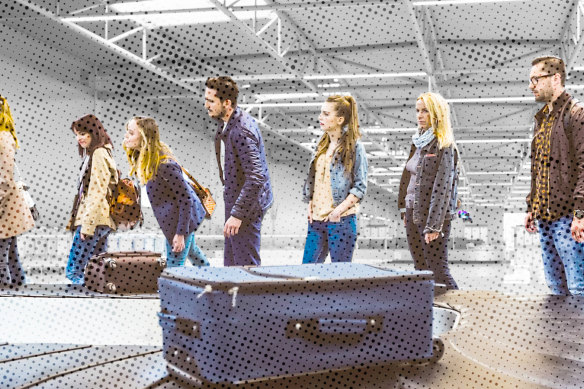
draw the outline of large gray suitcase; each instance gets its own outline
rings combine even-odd
[[[163,331],[163,349],[169,373],[193,384],[228,382],[232,383],[335,369],[417,359],[431,359],[433,355],[432,326],[433,281],[431,272],[406,272],[385,270],[361,264],[335,263],[310,265],[243,268],[239,267],[219,268],[206,267],[165,269],[159,280],[161,303],[160,321]]]

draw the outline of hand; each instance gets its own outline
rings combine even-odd
[[[233,216],[229,216],[231,217],[225,222],[223,233],[224,233],[224,237],[227,238],[237,235],[242,222],[241,220]]]
[[[313,222],[312,213],[312,201],[310,201],[308,207],[308,219],[309,223],[311,223]]]
[[[428,244],[433,241],[437,239],[440,235],[440,232],[432,232],[430,233],[426,233],[425,236],[425,243]]]
[[[408,226],[407,225],[405,214],[403,211],[401,214],[402,221],[403,219],[404,226]]]
[[[530,212],[528,212],[525,218],[525,226],[526,230],[530,233],[534,233],[537,232],[537,226],[534,219],[533,218],[533,214]]]
[[[324,220],[326,222],[340,222],[341,214],[341,212],[337,209],[339,208],[335,208]]]
[[[571,234],[574,240],[575,240],[580,243],[584,242],[584,219],[579,219],[575,217],[574,217],[572,221],[571,228]]]
[[[184,235],[180,235],[176,234],[173,239],[172,251],[175,252],[182,252],[185,248],[185,244]]]
[[[82,241],[86,241],[85,240],[87,236],[87,235],[80,233],[80,238]]]

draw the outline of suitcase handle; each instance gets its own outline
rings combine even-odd
[[[372,316],[365,318],[346,318],[342,319],[332,318],[320,318],[293,320],[289,320],[286,327],[286,332],[288,337],[299,337],[318,342],[326,341],[353,340],[358,341],[363,335],[380,332],[383,326],[383,316]]]
[[[99,254],[94,258],[102,258],[114,256],[117,257],[128,257],[151,256],[161,256],[161,253],[159,253],[148,251],[122,251],[120,252],[104,252]]]
[[[159,317],[159,323],[163,328],[169,326],[186,335],[190,337],[201,338],[201,326],[199,322],[184,318],[181,318],[174,315],[167,314],[162,312],[158,312],[157,314]]]

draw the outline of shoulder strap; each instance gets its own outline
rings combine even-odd
[[[184,174],[188,177],[197,188],[199,190],[204,191],[204,189],[198,182],[185,168],[181,166],[181,169]]]

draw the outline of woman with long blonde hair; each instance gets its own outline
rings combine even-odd
[[[410,154],[401,178],[398,199],[398,206],[405,224],[408,243],[416,270],[433,270],[436,284],[445,284],[448,289],[458,289],[457,285],[450,273],[448,265],[448,254],[447,247],[452,216],[456,212],[457,192],[457,166],[458,153],[455,146],[448,104],[444,98],[436,93],[427,92],[419,96],[416,103],[418,130],[413,136]]]
[[[324,259],[323,253],[330,252],[332,262],[351,262],[357,236],[356,216],[358,212],[358,204],[366,194],[367,186],[367,161],[364,147],[360,140],[361,134],[359,129],[357,104],[352,96],[329,96],[323,105],[319,116],[320,126],[324,133],[317,146],[316,152],[310,163],[308,175],[304,188],[304,201],[308,203],[308,230],[303,259],[303,263],[315,263]]]
[[[166,144],[160,141],[159,128],[155,119],[148,117],[134,117],[127,124],[123,147],[126,152],[130,167],[130,176],[137,176],[141,184],[146,186],[147,194],[155,216],[166,239],[167,267],[183,266],[187,256],[195,266],[208,266],[209,262],[206,257],[196,244],[194,234],[204,218],[206,213],[199,199],[190,185],[186,182],[181,169],[170,149]]]
[[[34,220],[22,194],[14,179],[15,153],[19,146],[14,123],[6,98],[0,95],[0,227],[0,287],[12,287],[21,285],[25,283],[25,273],[20,263],[17,245],[17,236],[33,228]]]

